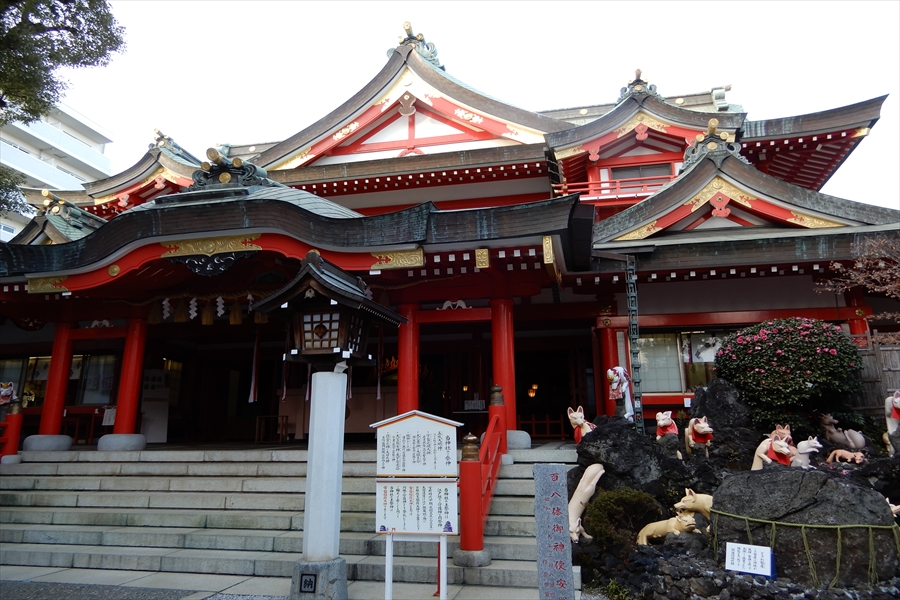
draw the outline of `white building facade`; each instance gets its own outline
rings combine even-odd
[[[108,132],[103,128],[65,104],[60,103],[38,121],[26,125],[19,122],[10,123],[0,129],[0,163],[24,175],[26,180],[24,186],[29,188],[65,190],[78,189],[84,183],[107,177],[112,174],[110,159],[104,154],[106,145],[112,141]],[[0,241],[9,241],[28,221],[29,217],[13,214],[8,214],[0,217]]]

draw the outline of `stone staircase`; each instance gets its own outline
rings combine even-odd
[[[262,450],[146,450],[141,452],[115,453],[86,450],[63,452],[23,452],[21,464],[0,464],[0,564],[183,573],[228,574],[289,578],[302,550],[307,451],[286,447]],[[503,466],[486,529],[485,544],[493,560],[489,567],[459,568],[448,561],[448,583],[537,589],[533,462],[575,462],[574,446],[556,442],[531,450],[512,450],[515,464]],[[349,580],[384,581],[385,541],[375,531],[375,449],[347,449],[344,453],[340,554],[347,560]],[[437,543],[405,542],[394,544],[394,582],[435,583],[437,576]],[[449,538],[450,554],[458,547],[457,537]],[[576,567],[576,588],[580,584]]]

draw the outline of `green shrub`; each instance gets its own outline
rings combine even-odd
[[[587,532],[594,537],[594,544],[602,555],[612,555],[624,560],[636,547],[637,533],[648,523],[658,520],[662,514],[661,508],[651,494],[629,488],[620,488],[615,490],[601,493],[588,503],[583,516],[583,524]]]
[[[818,427],[809,420],[813,410],[827,412],[838,409],[862,390],[859,375],[861,363],[857,348],[838,326],[814,319],[791,318],[768,321],[742,329],[724,340],[715,360],[716,374],[741,390],[743,399],[751,408],[754,422],[764,428],[787,422],[800,433]]]

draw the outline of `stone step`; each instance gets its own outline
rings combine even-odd
[[[44,477],[19,476],[0,478],[0,491],[184,491],[270,493],[306,493],[306,477],[200,477],[196,478],[159,476],[130,477],[124,476],[112,477],[86,476]],[[344,494],[374,494],[376,490],[375,477],[343,477],[342,482],[342,490]]]
[[[272,511],[254,511],[250,512],[228,511],[154,510],[110,508],[62,508],[21,506],[17,507],[0,507],[0,527],[4,524],[89,525],[116,527],[176,527],[221,529],[302,531],[304,517],[302,512]],[[535,537],[535,522],[533,514],[529,516],[514,516],[490,515],[485,523],[485,533],[490,536]],[[341,516],[341,532],[375,532],[374,512],[354,512],[344,511]]]
[[[65,525],[3,524],[0,528],[0,543],[88,546],[155,547],[161,548],[254,551],[300,553],[303,546],[303,533],[299,531],[219,529],[164,527],[129,527]],[[534,538],[492,536],[484,544],[494,559],[537,561],[537,546]],[[367,532],[342,532],[340,536],[340,554],[345,555],[385,555],[385,539],[383,535]],[[431,542],[397,542],[394,546],[395,556],[437,557],[437,545]],[[452,536],[447,542],[451,553],[458,548],[458,538]]]
[[[304,463],[308,460],[308,450],[278,449],[258,450],[147,450],[136,452],[104,452],[86,449],[65,451],[24,451],[19,453],[23,463],[61,463],[74,462],[85,463],[89,462],[104,463],[226,463],[258,463],[281,462]],[[344,449],[343,460],[346,463],[375,463],[377,450],[373,449]]]
[[[273,552],[226,550],[153,548],[112,546],[107,547],[55,544],[4,543],[0,551],[0,563],[7,565],[42,566],[47,567],[131,570],[166,572],[245,575],[272,577],[291,577],[294,564],[303,554],[292,552]],[[486,567],[476,568],[457,567],[448,560],[448,583],[515,588],[536,588],[538,584],[536,562],[528,560],[498,560]],[[437,561],[435,557],[394,556],[393,581],[408,583],[435,583],[437,576]],[[356,555],[342,555],[348,566],[348,580],[384,581],[384,556]],[[580,569],[575,567],[576,590],[580,587]]]
[[[281,461],[263,463],[245,462],[210,463],[206,462],[124,462],[120,463],[100,462],[46,462],[42,463],[28,462],[0,465],[0,476],[6,477],[31,476],[87,476],[102,477],[119,476],[154,477],[305,477],[307,473],[307,462]],[[375,462],[344,462],[341,473],[345,477],[363,477],[374,478],[376,474]]]

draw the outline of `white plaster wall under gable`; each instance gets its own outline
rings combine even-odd
[[[764,276],[749,274],[744,278],[729,275],[726,279],[653,283],[638,283],[638,314],[664,314],[758,310],[762,308],[766,310],[800,308],[826,308],[846,306],[842,294],[818,293],[811,276],[781,276],[768,272]],[[623,293],[616,295],[619,315],[627,315],[627,296]]]
[[[416,113],[415,118],[415,134],[417,139],[442,136],[455,135],[462,134],[465,127],[461,125],[458,129],[450,126],[422,113]]]
[[[617,157],[617,158],[650,155],[659,154],[663,152],[657,149],[651,148],[644,146],[639,146],[635,148]]]
[[[397,141],[406,140],[408,137],[408,122],[406,118],[402,117],[393,122],[377,133],[366,140],[363,145],[374,143]]]

